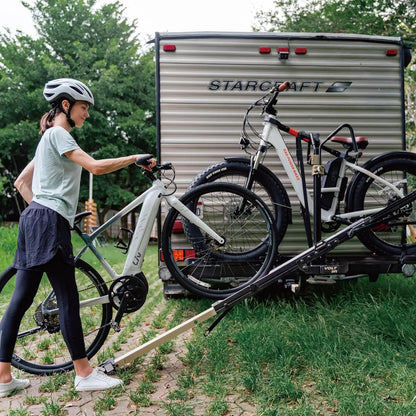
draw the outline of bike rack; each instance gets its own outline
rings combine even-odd
[[[112,372],[118,367],[122,367],[138,357],[147,353],[162,344],[214,316],[219,315],[207,331],[208,334],[233,307],[247,298],[256,294],[276,282],[285,280],[285,278],[300,270],[310,267],[323,267],[311,264],[318,259],[338,246],[354,237],[357,232],[376,225],[399,214],[401,209],[416,199],[416,190],[407,195],[381,210],[377,213],[361,219],[325,239],[320,241],[311,247],[274,268],[258,280],[226,298],[216,302],[208,309],[140,346],[119,357],[110,359],[99,365],[107,373]],[[411,258],[404,253],[399,259],[402,266],[410,265]]]

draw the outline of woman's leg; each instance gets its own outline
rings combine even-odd
[[[48,265],[47,274],[57,296],[61,331],[67,345],[73,361],[76,374],[75,381],[75,387],[77,391],[88,391],[103,390],[119,386],[124,382],[116,378],[112,378],[97,369],[93,370],[86,356],[85,346],[79,309],[79,299],[75,276],[75,268],[62,262],[59,253]]]
[[[11,380],[10,364],[19,329],[20,323],[25,313],[32,303],[38,289],[43,273],[38,271],[24,270],[18,270],[16,274],[16,280],[14,292],[11,300],[0,322],[0,383],[5,383]]]
[[[59,319],[61,331],[73,361],[86,359],[86,355],[84,337],[82,329],[79,306],[79,297],[75,277],[75,267],[61,261],[60,253],[58,253],[52,261],[48,263],[46,270],[48,277],[55,292],[59,311]]]

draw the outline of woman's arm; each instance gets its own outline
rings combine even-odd
[[[97,160],[93,158],[81,149],[78,149],[64,153],[67,157],[87,170],[92,174],[97,175],[109,173],[120,169],[136,162],[137,158],[144,156],[139,154],[122,157]],[[150,167],[153,167],[156,163],[154,159],[150,159],[152,162]]]
[[[15,188],[17,189],[24,199],[28,204],[32,201],[33,196],[32,189],[32,183],[34,168],[34,164],[33,159],[24,169],[20,174],[14,183]]]

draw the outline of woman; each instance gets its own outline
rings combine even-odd
[[[110,159],[95,160],[80,148],[70,133],[73,127],[82,127],[88,115],[89,106],[94,104],[93,95],[86,85],[74,79],[58,79],[46,83],[43,95],[53,108],[41,118],[42,137],[37,147],[34,159],[25,168],[15,182],[15,186],[29,205],[20,217],[17,249],[13,265],[17,269],[15,289],[12,299],[0,323],[0,397],[4,397],[17,389],[29,387],[29,381],[13,378],[11,374],[11,359],[21,319],[31,304],[38,289],[42,275],[46,273],[56,294],[60,313],[60,327],[73,362],[76,374],[75,387],[77,391],[103,390],[121,385],[123,381],[108,376],[98,369],[93,369],[86,357],[85,347],[79,311],[79,301],[75,278],[74,260],[70,236],[70,227],[73,223],[78,201],[81,173],[83,167],[95,175],[112,172],[134,163],[142,154]],[[151,165],[156,164],[152,158]]]

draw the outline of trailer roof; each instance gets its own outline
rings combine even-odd
[[[293,39],[302,39],[325,40],[329,41],[336,40],[363,41],[379,43],[394,43],[402,45],[403,41],[401,37],[393,37],[358,34],[332,33],[305,33],[263,32],[211,32],[157,32],[156,31],[155,38],[164,39],[171,39],[224,38],[247,38],[270,39],[284,39],[288,40]],[[148,43],[154,42],[154,38],[153,40]]]

